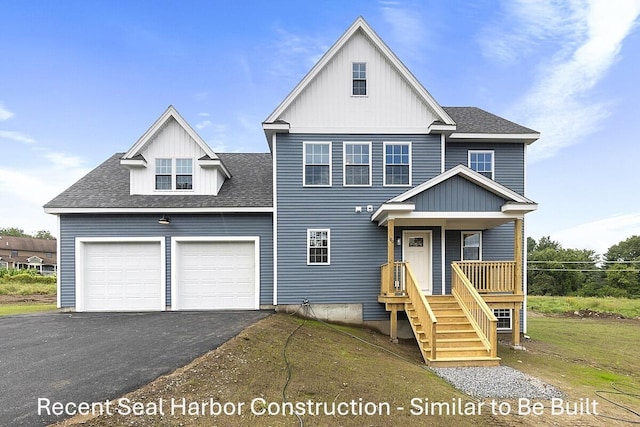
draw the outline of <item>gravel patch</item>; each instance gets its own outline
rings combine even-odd
[[[471,396],[482,398],[529,398],[546,399],[559,398],[564,395],[554,387],[508,366],[500,366],[496,367],[476,367],[454,368],[431,368],[435,373],[458,389]]]

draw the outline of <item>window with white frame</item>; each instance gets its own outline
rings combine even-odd
[[[330,265],[330,229],[307,229],[307,265]]]
[[[331,186],[331,142],[313,143],[305,142],[303,150],[304,164],[304,186]]]
[[[477,150],[470,150],[468,153],[468,164],[469,168],[491,179],[494,179],[494,152],[485,150],[481,151]]]
[[[474,231],[472,232],[462,232],[462,250],[461,257],[462,261],[478,260],[482,260],[482,233],[479,231]]]
[[[353,62],[352,65],[352,96],[367,96],[367,88],[366,63],[362,62]]]
[[[371,186],[371,143],[350,143],[344,142],[344,186]]]
[[[497,330],[512,330],[512,309],[493,309],[493,312],[498,321],[497,324]]]
[[[384,161],[385,165],[384,170],[384,185],[389,186],[406,186],[411,185],[411,143],[384,143]]]
[[[176,190],[189,190],[193,189],[193,180],[192,159],[176,159]]]
[[[172,159],[156,159],[155,189],[158,190],[172,190]]]

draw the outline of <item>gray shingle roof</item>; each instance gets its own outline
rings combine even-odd
[[[217,153],[220,158],[231,174],[231,178],[226,180],[217,196],[207,195],[130,195],[129,170],[120,164],[120,160],[124,153],[116,153],[62,193],[46,204],[44,208],[193,208],[272,207],[272,158],[270,153]]]
[[[456,132],[461,133],[496,134],[538,134],[538,132],[510,121],[481,109],[476,107],[442,107],[456,123],[457,127]]]

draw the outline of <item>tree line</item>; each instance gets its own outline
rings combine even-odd
[[[640,236],[634,235],[610,247],[605,254],[601,255],[592,250],[584,249],[564,249],[559,242],[551,240],[549,236],[543,237],[537,241],[531,237],[527,238],[528,254],[528,266],[527,270],[528,290],[529,295],[571,295],[580,296],[640,298]]]
[[[24,230],[16,227],[9,227],[5,228],[0,228],[0,236],[26,237],[30,237],[34,238],[50,240],[55,240],[55,238],[50,232],[46,230],[42,230],[38,231],[33,234],[29,234],[24,232]]]

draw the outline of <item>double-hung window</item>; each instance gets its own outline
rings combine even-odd
[[[478,260],[478,261],[482,259],[482,233],[479,231],[466,232],[462,232],[462,251],[461,255],[462,261],[469,261]]]
[[[470,150],[468,153],[468,164],[469,168],[491,179],[494,179],[494,152],[489,150],[480,151],[478,150]]]
[[[176,159],[176,190],[189,190],[193,189],[193,178],[192,163],[192,159]]]
[[[344,186],[371,186],[371,143],[352,143],[346,142],[343,144],[344,158]]]
[[[303,146],[304,168],[303,186],[331,186],[331,143],[327,142],[315,143],[305,142]]]
[[[175,159],[175,170],[174,167],[174,159],[161,158],[156,159],[155,182],[155,190],[193,190],[193,163],[192,159]]]
[[[307,229],[307,265],[330,265],[330,260],[329,252],[330,250],[330,229]]]
[[[510,309],[493,309],[493,312],[498,321],[497,324],[497,330],[512,330],[512,314],[511,316],[512,310]]]
[[[407,186],[411,185],[411,143],[384,143],[384,156],[385,162],[384,171],[384,185],[389,186]]]
[[[366,67],[366,63],[362,62],[353,62],[352,65],[352,96],[367,96],[367,84]]]
[[[155,189],[158,190],[172,190],[172,159],[156,159]]]

